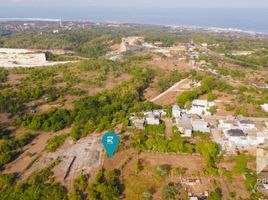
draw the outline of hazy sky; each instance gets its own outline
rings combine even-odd
[[[258,7],[262,8],[264,7],[268,8],[268,0],[0,0],[0,3],[2,6],[5,5],[17,7],[18,6],[106,6],[104,7],[111,6],[120,6],[127,7],[131,6],[142,7],[156,7],[154,6],[162,7]]]

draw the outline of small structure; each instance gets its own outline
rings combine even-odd
[[[159,118],[163,116],[166,116],[167,114],[167,112],[166,111],[162,109],[157,109],[159,110],[153,110],[153,114],[159,116]]]
[[[182,118],[176,118],[175,123],[175,124],[177,127],[180,133],[182,133],[181,137],[191,137],[192,135],[192,131],[191,118],[187,115],[183,115]]]
[[[178,105],[173,105],[172,108],[172,116],[176,118],[180,117],[181,115],[182,110],[181,109]]]
[[[226,130],[230,129],[234,129],[239,128],[238,123],[239,122],[235,119],[229,119],[225,120],[219,120],[219,123],[218,128],[221,129]]]
[[[250,55],[254,53],[254,51],[233,51],[232,50],[231,55],[236,56],[245,56]]]
[[[192,119],[191,122],[192,128],[193,126],[193,131],[199,131],[203,133],[210,133],[210,128],[208,123],[203,119]]]
[[[186,112],[189,114],[206,115],[210,115],[212,114],[208,111],[210,107],[211,107],[215,104],[213,102],[209,102],[206,100],[200,100],[196,99],[194,100],[193,100],[191,109],[188,111]]]
[[[256,127],[254,122],[250,120],[240,120],[239,122],[238,120],[238,125],[241,129],[245,131],[248,130],[256,129]]]
[[[243,131],[244,130],[238,129],[231,129],[226,131],[227,135],[227,137],[230,137],[228,138],[233,137],[243,137],[244,139],[245,135]]]
[[[143,118],[134,117],[130,117],[130,119],[129,120],[134,124],[135,128],[139,129],[143,129],[145,124],[145,119]]]
[[[246,136],[242,129],[231,129],[226,131],[225,132],[225,136],[229,141],[230,146],[241,147],[251,147],[259,145],[264,143],[265,139],[263,136],[264,135],[252,136]]]
[[[265,112],[268,112],[268,104],[262,104],[261,107]]]
[[[133,36],[133,37],[122,38],[121,47],[120,45],[120,50],[121,52],[132,51],[138,51],[143,50],[144,47],[142,45],[144,42],[144,38],[142,37],[137,37]]]
[[[146,118],[146,124],[151,125],[160,125],[160,115],[152,113],[151,113],[147,115]]]

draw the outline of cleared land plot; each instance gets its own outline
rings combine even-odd
[[[10,163],[6,165],[6,167],[4,171],[4,173],[22,173],[27,171],[27,168],[31,163],[32,162],[40,156],[42,152],[46,145],[46,142],[52,137],[56,135],[59,135],[67,133],[71,130],[69,129],[65,129],[55,133],[49,132],[45,132],[41,133],[33,140],[31,144],[27,145],[23,150],[23,154],[19,155],[17,159]]]
[[[191,89],[191,85],[192,81],[189,79],[183,79],[175,84],[164,92],[155,97],[150,100],[151,101],[157,104],[163,105],[167,105],[176,103],[177,97],[183,92],[187,90]]]
[[[167,178],[163,178],[156,176],[155,171],[156,166],[163,164],[168,164],[174,167],[184,167],[188,169],[186,174],[191,174],[204,169],[205,164],[201,156],[197,155],[183,154],[176,154],[156,153],[144,152],[139,155],[142,167],[141,171],[136,175],[134,170],[137,157],[136,151],[133,149],[119,152],[114,155],[113,159],[106,158],[104,162],[104,168],[112,170],[113,169],[117,169],[129,158],[130,158],[126,165],[122,168],[120,178],[123,183],[125,187],[124,194],[124,199],[130,200],[137,199],[141,199],[143,192],[150,190],[154,190],[154,199],[161,199],[161,189],[164,184],[168,183],[167,181],[173,179],[168,177]],[[177,177],[175,181],[180,183],[180,177]]]
[[[67,140],[60,150],[54,153],[47,154],[44,159],[44,160],[51,158],[53,159],[60,158],[61,162],[53,170],[55,174],[56,180],[57,181],[61,182],[68,187],[72,185],[71,183],[74,178],[82,174],[87,174],[92,175],[101,165],[103,148],[101,142],[101,138],[96,135],[92,135],[78,141],[78,142],[73,145],[71,139]]]

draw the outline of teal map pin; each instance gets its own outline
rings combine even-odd
[[[112,158],[113,155],[119,143],[119,137],[113,132],[108,132],[104,134],[102,138],[102,143],[109,157]]]

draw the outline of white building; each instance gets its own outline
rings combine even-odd
[[[265,112],[268,112],[268,104],[262,104],[261,107]]]
[[[223,119],[219,120],[219,123],[218,128],[224,130],[233,129],[235,129],[239,128],[238,123],[236,119],[232,119],[222,120]]]
[[[160,117],[168,115],[166,114],[168,113],[164,110],[160,109],[156,110],[153,110],[153,114],[159,116]]]
[[[238,120],[238,125],[240,128],[241,129],[245,131],[248,130],[256,129],[255,123],[253,121],[249,120],[240,120],[239,122]]]
[[[246,142],[247,138],[244,132],[242,131],[244,130],[238,129],[228,129],[230,130],[225,130],[224,132],[225,138],[229,140],[229,142],[234,144],[235,145],[243,146]]]
[[[183,115],[182,118],[177,118],[176,117],[175,124],[177,127],[180,133],[182,133],[181,137],[191,137],[192,135],[192,131],[191,118],[189,116],[185,115]]]
[[[160,125],[160,116],[156,115],[152,113],[152,114],[147,115],[146,118],[146,123],[149,125]]]
[[[242,129],[231,129],[230,130],[226,130],[224,133],[227,140],[228,138],[229,144],[230,146],[235,147],[252,147],[257,146],[264,143],[265,139],[266,138],[262,135],[252,136],[246,136]]]
[[[135,128],[142,129],[144,128],[145,123],[145,119],[144,118],[140,118],[136,117],[132,116],[134,117],[130,117],[129,119],[133,124],[135,127]]]
[[[193,131],[199,131],[203,133],[210,133],[210,129],[209,125],[206,121],[202,119],[198,119],[194,120],[192,118],[191,122],[192,128],[193,126]]]
[[[193,196],[189,198],[191,199],[189,200],[198,200],[198,197]]]
[[[121,52],[132,51],[139,51],[143,49],[144,47],[142,45],[144,42],[144,38],[142,37],[137,37],[133,36],[133,37],[122,38],[122,41],[120,46],[120,50]]]
[[[182,111],[180,107],[177,105],[173,105],[172,108],[172,116],[176,118],[180,117],[181,115],[181,111]]]
[[[188,111],[186,112],[189,114],[206,115],[210,115],[212,114],[208,111],[210,107],[214,106],[215,104],[213,102],[209,102],[206,100],[200,100],[196,99],[194,100],[193,100],[191,109]]]

